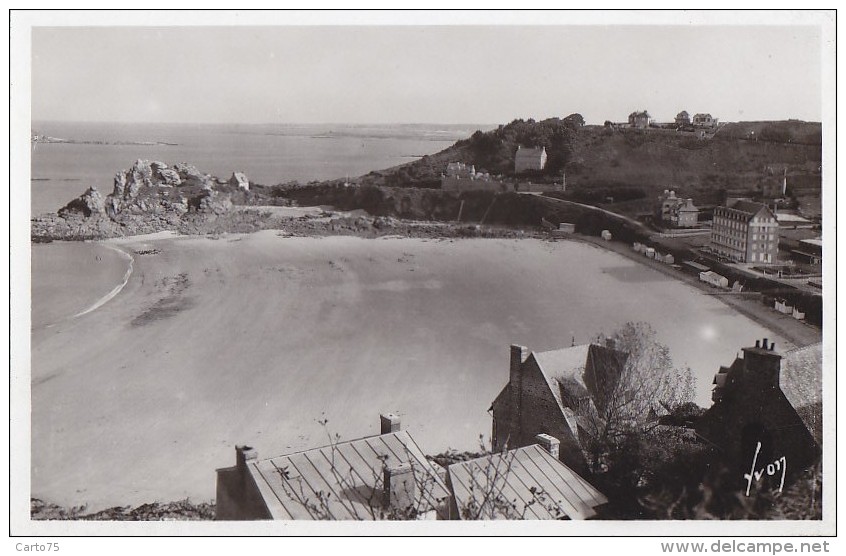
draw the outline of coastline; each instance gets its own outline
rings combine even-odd
[[[118,285],[88,308],[70,317],[70,319],[74,319],[90,313],[96,310],[118,295],[128,283],[133,271],[134,261],[133,257],[125,251],[107,243],[103,242],[98,243],[106,248],[119,253],[128,260],[128,266],[122,281]]]
[[[705,296],[694,296],[675,281],[605,251],[584,250],[577,242],[523,241],[507,239],[395,238],[374,241],[352,236],[288,237],[275,231],[201,236],[142,236],[109,241],[134,252],[155,251],[135,258],[134,270],[120,295],[94,312],[39,333],[33,345],[33,497],[65,505],[88,503],[91,509],[182,498],[211,499],[214,486],[205,471],[230,462],[232,445],[249,442],[265,455],[306,448],[326,438],[316,420],[325,413],[332,431],[347,439],[373,430],[379,411],[400,411],[428,453],[467,448],[491,427],[486,409],[507,379],[507,346],[514,341],[539,350],[554,349],[575,335],[579,343],[626,320],[655,320],[656,330],[683,363],[696,361],[700,387],[706,387],[719,363],[736,348],[737,338],[753,338],[766,331]],[[697,319],[656,321],[662,304],[687,302]]]
[[[744,316],[782,336],[797,348],[822,342],[823,338],[822,330],[783,314],[778,313],[756,299],[728,294],[717,294],[717,290],[709,285],[664,263],[659,263],[631,250],[630,246],[617,241],[606,241],[594,236],[573,235],[569,240],[580,242],[613,252],[653,269],[712,296]]]

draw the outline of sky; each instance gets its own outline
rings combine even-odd
[[[506,123],[516,118],[540,119],[580,112],[588,123],[626,120],[630,111],[647,109],[657,121],[671,121],[678,111],[707,112],[723,121],[789,119],[821,121],[821,35],[818,26],[475,26],[311,26],[265,27],[33,27],[32,32],[32,121],[244,123]]]

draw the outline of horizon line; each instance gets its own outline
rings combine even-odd
[[[455,122],[417,122],[411,121],[389,122],[379,122],[375,121],[367,122],[262,122],[170,121],[134,121],[96,120],[50,119],[31,119],[29,123],[67,123],[135,125],[139,124],[156,125],[261,125],[321,126],[339,125],[344,126],[361,126],[372,125],[395,126],[432,126],[436,125],[453,126],[493,126],[506,125],[517,120],[527,121],[531,119],[538,123],[558,116],[552,116],[547,118],[538,119],[530,117],[514,118],[505,123]],[[821,124],[822,120],[807,120],[800,118],[766,118],[743,120],[718,120],[722,123],[787,122],[791,121],[798,122]],[[586,122],[585,126],[603,126],[605,122],[599,123]],[[665,122],[659,121],[656,123],[671,123],[672,119]],[[625,123],[621,121],[613,123]]]

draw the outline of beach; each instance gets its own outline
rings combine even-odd
[[[610,332],[627,321],[650,321],[678,365],[691,365],[697,381],[697,403],[708,406],[712,373],[732,361],[738,349],[766,336],[787,350],[791,343],[694,288],[619,255],[583,243],[501,239],[435,239],[331,237],[285,237],[272,230],[247,235],[134,237],[102,243],[133,256],[133,270],[121,292],[92,312],[32,331],[32,496],[67,505],[88,504],[90,509],[190,497],[200,502],[214,498],[214,469],[233,465],[235,444],[251,444],[265,457],[327,444],[329,433],[347,439],[378,433],[379,413],[397,411],[426,454],[452,449],[477,449],[480,435],[490,435],[489,405],[507,381],[509,344],[520,343],[540,351],[588,342],[599,332]],[[67,293],[56,291],[35,302],[47,306]],[[107,294],[124,276],[118,271]]]

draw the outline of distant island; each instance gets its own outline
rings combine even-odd
[[[100,140],[82,140],[61,138],[40,134],[33,132],[31,136],[31,144],[46,143],[71,144],[104,145],[127,146],[178,146],[178,143],[174,143],[158,141],[113,141],[115,142]]]

